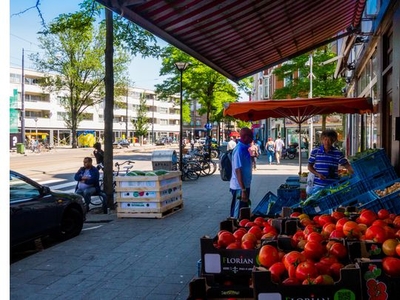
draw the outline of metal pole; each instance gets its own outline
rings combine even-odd
[[[25,101],[24,97],[25,99],[24,81],[25,83],[24,74],[24,49],[22,49],[22,62],[21,89],[21,141],[19,141],[25,145],[25,105],[24,103]]]
[[[151,143],[154,144],[154,96],[153,94],[152,105],[152,132],[151,139]]]
[[[126,116],[125,125],[126,125],[125,132],[126,130],[125,135],[125,139],[129,140],[128,135],[128,102],[129,88],[129,84],[127,88],[126,103]]]
[[[183,111],[182,107],[183,97],[183,90],[182,86],[183,82],[183,69],[178,70],[180,71],[180,127],[179,146],[179,151],[180,155],[179,160],[179,166],[181,174],[183,169],[182,167],[183,159],[183,147],[182,142],[183,142],[182,138],[183,134]]]

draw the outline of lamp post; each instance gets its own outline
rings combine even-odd
[[[179,169],[181,173],[182,174],[183,152],[182,135],[183,137],[183,116],[182,112],[183,92],[182,83],[183,75],[183,71],[188,67],[189,63],[185,62],[176,62],[175,65],[178,70],[179,70],[180,74],[180,123],[179,144]]]
[[[38,119],[36,116],[34,120],[35,121],[36,133],[36,137],[35,139],[37,142],[38,138],[38,132],[37,125]]]

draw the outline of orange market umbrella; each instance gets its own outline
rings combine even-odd
[[[252,101],[229,103],[224,110],[224,116],[230,116],[245,121],[255,121],[270,118],[287,118],[291,120],[299,126],[299,131],[301,134],[301,124],[316,115],[336,113],[349,114],[359,114],[370,113],[373,111],[372,98],[356,98],[334,97],[320,97],[318,98],[306,98],[288,99],[274,100]],[[301,155],[299,155],[300,174],[301,172]],[[299,141],[302,139],[299,136]]]

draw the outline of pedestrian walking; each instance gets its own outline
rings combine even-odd
[[[252,141],[248,150],[250,154],[251,158],[252,165],[252,169],[255,170],[257,169],[257,159],[259,155],[259,151],[260,151],[258,146],[255,141]]]
[[[230,182],[230,190],[232,197],[230,213],[230,216],[234,218],[239,218],[240,208],[249,207],[250,188],[252,179],[252,163],[250,154],[248,150],[253,139],[253,135],[251,129],[245,127],[240,130],[240,139],[233,151],[232,156],[232,176]]]
[[[268,162],[270,165],[272,164],[275,151],[275,144],[272,138],[270,137],[269,137],[265,147],[266,149]]]
[[[275,155],[277,163],[278,164],[280,164],[280,160],[282,156],[282,152],[283,148],[285,145],[283,141],[280,136],[279,134],[277,138],[275,141]]]
[[[230,137],[230,140],[227,145],[227,151],[233,150],[235,148],[237,144],[236,142],[236,138],[234,137]]]

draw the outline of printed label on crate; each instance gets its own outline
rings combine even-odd
[[[260,293],[257,299],[260,300],[280,300],[284,299],[289,300],[300,300],[298,299],[305,300],[330,299],[332,299],[328,296],[322,297],[316,296],[312,293],[311,295],[306,295],[302,296],[298,295],[297,294],[295,298],[288,296],[290,297],[284,297],[282,294],[278,293]],[[335,291],[334,297],[332,300],[340,299],[351,300],[357,300],[356,296],[354,292],[348,289],[341,289],[336,292]]]
[[[259,294],[257,299],[260,300],[282,300],[282,295],[279,293],[262,293],[260,294]]]
[[[204,261],[205,259],[204,265],[206,273],[212,273],[231,272],[235,273],[242,272],[247,272],[245,271],[251,272],[255,263],[254,258],[250,257],[238,256],[233,256],[233,253],[230,253],[230,256],[222,254],[224,253],[218,254],[211,254],[209,253],[204,255]]]
[[[172,184],[170,183],[175,183],[179,181],[180,180],[179,176],[177,176],[175,177],[163,180],[160,181],[160,185],[162,186]]]
[[[177,201],[180,200],[180,197],[174,197],[163,201],[162,203],[161,201],[161,206],[165,206],[172,203]]]
[[[162,191],[161,192],[161,196],[163,196],[174,193],[179,190],[180,190],[180,187],[175,187],[167,189],[166,189]]]
[[[119,205],[121,208],[126,209],[133,208],[131,209],[140,208],[158,208],[158,204],[155,202],[120,202]]]
[[[130,192],[120,192],[121,199],[122,198],[156,198],[157,196],[157,192],[153,191],[134,191]]]
[[[120,182],[120,188],[133,187],[156,187],[157,181],[124,181]]]

